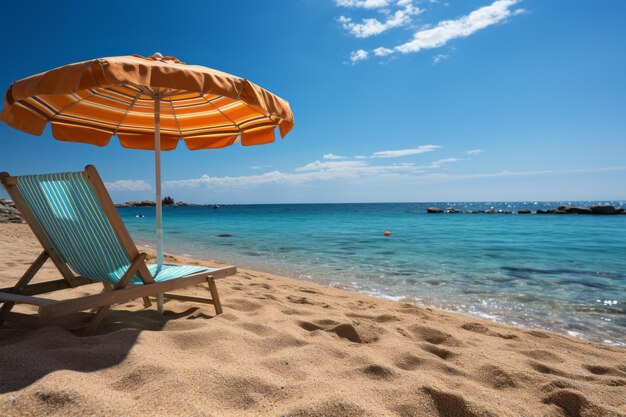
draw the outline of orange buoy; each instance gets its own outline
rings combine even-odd
[[[391,236],[391,232],[389,231],[385,231],[384,234],[384,236]]]

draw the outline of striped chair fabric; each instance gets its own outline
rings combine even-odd
[[[16,185],[28,205],[56,250],[67,264],[76,274],[97,281],[117,284],[131,264],[131,259],[119,240],[115,231],[103,210],[91,185],[83,172],[20,176],[16,177]],[[164,265],[156,275],[157,265],[147,265],[155,281],[159,282],[209,270],[203,267],[175,265]],[[134,284],[142,284],[140,277],[136,275],[130,280]]]

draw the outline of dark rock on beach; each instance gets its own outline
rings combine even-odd
[[[22,223],[24,222],[20,213],[13,202],[10,200],[0,199],[0,223]]]

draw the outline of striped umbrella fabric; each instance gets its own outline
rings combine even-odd
[[[117,137],[123,147],[135,149],[155,150],[155,98],[160,101],[160,150],[174,150],[181,139],[190,150],[226,147],[240,141],[244,145],[266,144],[275,141],[274,131],[277,127],[282,138],[293,128],[293,116],[288,102],[246,79],[205,67],[185,64],[173,57],[156,55],[146,58],[137,55],[94,59],[64,66],[17,81],[11,85],[6,93],[0,120],[15,128],[34,135],[41,135],[48,121],[52,126],[52,135],[58,140],[106,146],[113,135]]]

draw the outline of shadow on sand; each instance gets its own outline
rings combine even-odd
[[[88,373],[112,367],[124,361],[137,341],[142,331],[158,331],[164,328],[168,321],[183,318],[192,319],[201,318],[206,319],[214,317],[199,307],[191,307],[181,312],[166,311],[162,316],[153,310],[130,311],[114,310],[109,313],[93,336],[81,337],[79,331],[70,331],[54,326],[48,326],[35,329],[6,323],[0,330],[0,394],[21,390],[49,374],[61,370],[67,370]]]

